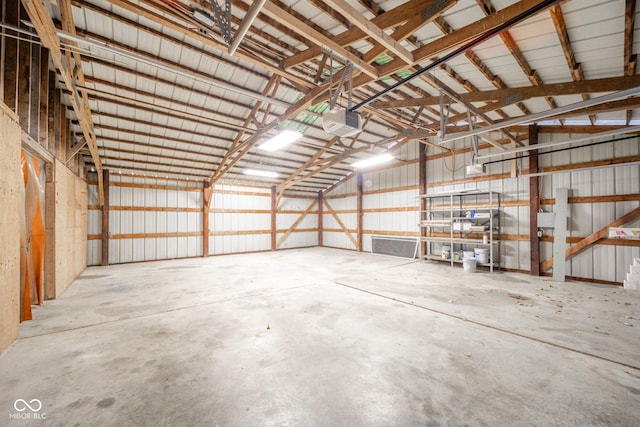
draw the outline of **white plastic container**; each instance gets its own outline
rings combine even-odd
[[[462,259],[467,258],[475,258],[475,252],[473,251],[463,251],[462,258]]]
[[[463,261],[463,271],[466,273],[475,273],[476,271],[476,258],[464,258]]]
[[[489,249],[485,248],[475,248],[474,251],[477,262],[481,264],[487,264],[489,261]]]

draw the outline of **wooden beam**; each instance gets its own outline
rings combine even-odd
[[[516,61],[527,78],[528,78],[532,85],[537,86],[543,84],[542,80],[537,71],[532,69],[528,61],[508,30],[507,30],[500,33],[499,35],[505,45],[510,52],[512,56]],[[486,15],[496,13],[496,8],[492,5],[491,0],[476,0],[477,3]],[[546,95],[545,99],[551,109],[557,108],[557,104],[552,97]],[[519,107],[523,105],[519,100],[517,104]]]
[[[304,219],[313,209],[317,205],[317,200],[313,200],[309,206],[298,218],[287,230],[278,240],[275,247],[279,247],[286,239],[290,234]]]
[[[353,237],[350,231],[344,224],[340,219],[336,212],[335,212],[326,199],[324,199],[324,204],[327,209],[329,212],[331,214],[338,224],[342,232],[343,231],[347,235],[353,244],[356,249],[358,248],[358,244],[357,240]]]
[[[363,219],[364,215],[363,210],[363,173],[358,171],[357,176],[357,208],[357,241],[356,250],[361,253],[363,249]]]
[[[472,23],[421,47],[416,49],[412,52],[414,56],[414,60],[418,63],[452,50],[500,25],[506,21],[516,17],[522,13],[535,7],[541,4],[545,0],[521,0],[485,18],[476,21]],[[382,77],[388,76],[402,70],[406,65],[403,61],[395,60],[379,67],[379,76]],[[361,84],[364,77],[360,76],[360,79],[354,79],[354,85]]]
[[[638,207],[625,215],[613,221],[604,227],[588,236],[576,243],[565,251],[565,258],[568,259],[578,254],[600,240],[608,236],[608,231],[610,227],[619,227],[632,221],[640,217],[640,207]],[[542,263],[540,267],[541,271],[545,271],[549,269],[553,266],[553,258],[550,258]]]
[[[530,228],[529,236],[530,250],[530,274],[536,276],[540,276],[540,252],[538,230],[537,219],[537,215],[540,210],[540,177],[537,176],[529,178],[529,200]],[[529,160],[529,173],[538,173],[538,150],[531,150]],[[529,125],[529,146],[538,145],[538,128],[536,124]]]
[[[102,166],[96,141],[96,137],[90,110],[87,98],[77,91],[75,84],[74,72],[77,76],[83,75],[81,66],[75,70],[68,69],[62,53],[60,41],[58,37],[56,28],[48,11],[40,0],[21,0],[41,40],[43,46],[49,49],[51,59],[58,68],[60,74],[63,79],[67,89],[71,91],[70,102],[75,113],[92,157],[98,177],[98,191],[100,205],[104,199],[104,192],[102,178]]]
[[[29,84],[29,120],[28,133],[34,140],[39,142],[40,136],[40,114],[41,88],[41,47],[35,44],[30,46]]]
[[[397,41],[392,38],[388,35],[379,27],[368,20],[356,9],[343,0],[325,0],[325,2],[340,13],[354,25],[362,30],[366,34],[382,45],[396,56],[411,66],[414,62],[413,55]]]
[[[16,38],[4,36],[2,39],[4,54],[3,62],[0,66],[3,66],[3,84],[4,86],[3,101],[12,111],[17,113],[17,107],[18,69],[18,41]],[[3,22],[17,27],[20,23],[18,12],[19,12],[19,2],[14,2],[14,4],[5,6],[4,13]]]
[[[228,48],[226,44],[218,41],[211,37],[206,32],[201,32],[193,28],[197,26],[205,31],[207,29],[196,21],[179,23],[175,19],[171,19],[162,13],[158,13],[152,10],[158,8],[158,4],[151,0],[140,0],[140,5],[134,3],[128,0],[108,0],[110,3],[120,7],[132,13],[136,16],[141,16],[159,25],[202,43],[206,46],[214,48],[224,52]],[[276,65],[271,64],[256,58],[254,55],[246,53],[240,48],[235,54],[235,56],[251,64],[259,67],[274,74],[285,78],[291,82],[299,86],[302,91],[307,90],[314,86],[313,83],[281,69]]]
[[[325,47],[331,50],[335,53],[352,62],[356,67],[360,69],[371,78],[378,79],[378,74],[376,68],[367,63],[344,48],[333,39],[327,37],[306,23],[300,20],[285,10],[270,2],[264,5],[262,10],[265,15],[284,23],[300,35],[311,41],[320,47]]]
[[[276,186],[272,186],[271,189],[271,250],[274,251],[277,249],[277,239],[276,241],[277,233],[277,216],[276,218],[277,210],[277,195]]]
[[[40,145],[46,149],[48,148],[48,132],[49,92],[49,52],[46,48],[42,47],[40,49],[40,86],[39,109],[39,131],[37,139]]]
[[[18,63],[17,74],[18,78],[17,85],[17,113],[19,117],[19,121],[21,128],[31,136],[29,131],[30,121],[30,115],[31,111],[30,106],[31,99],[30,94],[30,87],[32,71],[31,68],[31,43],[22,39],[18,44]],[[19,11],[21,21],[27,18],[23,7],[19,3],[20,13]]]
[[[276,127],[279,122],[276,119],[267,126],[260,129],[244,141],[241,140],[245,133],[242,129],[237,135],[224,157],[213,173],[210,182],[211,187],[220,179],[254,146],[259,142],[261,137],[268,131]],[[243,126],[249,126],[262,105],[262,101],[257,101],[253,108],[245,120]],[[261,94],[266,96],[275,86],[279,82],[280,77],[274,75],[267,83]]]
[[[209,257],[209,218],[211,197],[213,188],[210,185],[208,180],[203,180],[202,196],[203,202],[202,213],[203,217],[202,218],[202,234],[203,242],[202,246],[203,250],[203,257]]]
[[[323,193],[320,189],[318,192],[318,222],[317,220],[318,226],[318,246],[323,247],[323,233],[324,235],[323,226],[323,218],[324,214],[323,209],[324,202],[323,201]]]
[[[110,202],[109,201],[109,190],[110,186],[109,183],[110,179],[109,170],[105,169],[102,176],[103,182],[103,187],[105,190],[102,206],[102,227],[101,240],[102,238],[101,246],[102,250],[101,257],[101,266],[109,266],[109,242],[110,238],[109,219]]]
[[[510,88],[459,94],[460,98],[465,102],[489,102],[492,110],[514,103],[516,100],[520,101],[549,95],[554,96],[574,95],[583,93],[612,92],[626,89],[640,85],[640,75],[631,75],[633,76],[614,77],[563,83],[545,84],[533,86]],[[422,105],[439,105],[439,96],[429,96],[408,99],[387,101],[377,101],[371,104],[374,108],[389,109],[415,107]]]
[[[370,22],[379,28],[385,30],[403,23],[417,16],[421,16],[423,11],[427,9],[433,4],[440,0],[411,0],[398,6],[391,10],[373,18]],[[323,54],[320,46],[313,46],[301,52],[293,55],[283,60],[281,65],[283,69],[287,69],[303,63]],[[366,34],[360,28],[354,28],[340,34],[335,37],[335,42],[341,46],[348,46],[366,38]]]
[[[580,81],[584,80],[584,73],[581,64],[576,61],[575,54],[571,42],[562,10],[560,5],[557,5],[550,8],[550,14],[560,41],[573,81]],[[595,115],[589,115],[591,124],[595,124]],[[586,94],[582,94],[583,100],[587,100],[591,97]]]

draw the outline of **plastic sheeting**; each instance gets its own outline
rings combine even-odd
[[[21,264],[20,297],[20,321],[32,320],[31,304],[41,305],[43,301],[45,232],[42,202],[44,198],[44,182],[40,178],[44,176],[40,162],[34,157],[21,150],[21,169],[24,185],[21,190],[22,202],[20,206],[22,219],[21,224]]]

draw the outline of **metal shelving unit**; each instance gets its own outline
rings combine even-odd
[[[488,262],[477,264],[488,267],[492,273],[500,264],[500,226],[501,208],[500,193],[492,191],[484,191],[471,190],[434,194],[421,195],[426,201],[426,210],[421,210],[419,227],[424,230],[421,234],[420,256],[422,260],[450,261],[451,266],[463,262],[461,257],[456,255],[461,251],[471,251],[477,248],[487,248],[489,253]],[[441,247],[449,245],[449,257]]]

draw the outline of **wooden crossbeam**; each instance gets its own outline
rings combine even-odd
[[[557,5],[550,8],[550,14],[553,22],[569,68],[573,81],[580,81],[584,80],[584,73],[581,64],[576,61],[575,54],[571,42],[562,10],[560,5]],[[595,115],[590,115],[589,117],[592,125],[595,124]],[[583,100],[587,100],[591,97],[587,94],[582,94]]]
[[[379,28],[385,30],[403,23],[418,15],[421,15],[421,11],[439,0],[411,0],[387,12],[373,18],[370,22]],[[282,68],[285,69],[298,65],[321,55],[322,51],[320,46],[313,46],[297,54],[291,56],[282,61]],[[341,46],[347,46],[365,39],[367,36],[360,28],[354,28],[335,36],[335,42]]]
[[[229,149],[213,174],[210,180],[210,186],[212,186],[230,170],[245,154],[249,152],[252,147],[256,145],[262,136],[269,130],[275,127],[278,123],[275,119],[271,124],[260,129],[245,141],[242,141],[242,137],[246,134],[243,130],[239,131]],[[273,75],[263,90],[261,95],[265,95],[274,90],[281,78],[279,75]],[[249,126],[262,105],[262,101],[257,101],[242,125],[245,127]]]
[[[576,255],[602,239],[608,236],[608,231],[610,227],[619,227],[628,223],[640,217],[640,207],[637,207],[632,211],[621,217],[613,221],[604,227],[581,240],[573,245],[565,251],[565,258],[568,259]],[[553,266],[553,257],[548,259],[541,264],[540,271],[545,271],[549,269]]]
[[[573,95],[588,92],[611,92],[626,89],[640,85],[640,75],[585,80],[574,82],[547,84],[536,86],[518,87],[467,93],[460,94],[460,98],[466,102],[493,102],[488,106],[493,109],[508,105],[517,100],[524,100],[549,95],[554,96]],[[421,105],[439,105],[439,96],[428,96],[401,100],[379,101],[372,103],[373,108],[388,109],[411,107],[417,107]]]
[[[418,30],[441,16],[441,14],[456,4],[458,0],[449,0],[451,1],[434,3],[433,1],[431,5],[437,5],[437,11],[426,18],[420,13],[415,14],[403,24],[397,27],[391,35],[390,37],[395,41],[401,41],[407,39]],[[376,43],[363,57],[364,60],[369,63],[373,61],[385,52],[388,49],[381,43]]]
[[[499,34],[502,41],[518,64],[525,75],[534,86],[538,86],[543,84],[543,82],[537,71],[533,70],[519,47],[508,30],[506,30]],[[490,0],[476,0],[476,1],[486,15],[496,13],[496,10]],[[557,104],[552,97],[546,95],[545,99],[551,109],[557,108]],[[516,104],[520,107],[524,105],[520,101]]]
[[[414,61],[413,55],[397,41],[388,35],[380,28],[376,25],[372,23],[367,19],[356,9],[343,0],[325,0],[325,2],[340,13],[354,25],[362,30],[366,34],[382,45],[396,56],[408,64],[412,65]]]
[[[354,238],[349,230],[340,219],[336,212],[335,212],[326,199],[323,199],[324,203],[324,205],[332,216],[334,217],[340,228],[349,238],[353,244],[355,249],[356,248],[358,247],[358,243],[356,239]]]
[[[310,205],[299,217],[289,228],[277,241],[276,247],[280,247],[280,246],[293,231],[304,219],[313,209],[317,204],[318,200],[316,198]]]
[[[262,10],[264,14],[270,17],[286,24],[300,35],[311,41],[321,47],[325,47],[330,49],[337,54],[350,61],[359,68],[367,75],[371,78],[376,79],[379,77],[376,69],[351,53],[334,40],[334,39],[327,37],[306,23],[302,21],[283,9],[272,3],[269,2],[264,5]]]
[[[102,175],[102,164],[98,150],[91,113],[86,95],[81,93],[77,90],[73,74],[74,70],[69,67],[68,59],[63,55],[60,42],[55,25],[48,11],[40,0],[21,0],[43,44],[50,52],[50,56],[58,69],[67,89],[71,92],[70,102],[76,115],[85,140],[89,149],[98,177],[98,192],[100,206],[104,201],[104,191]],[[75,29],[70,11],[70,4],[65,0],[63,4],[66,11],[66,25],[70,31]],[[74,71],[82,82],[83,76],[81,68]]]
[[[152,0],[139,0],[140,5],[134,3],[128,0],[107,0],[111,3],[132,13],[137,16],[141,16],[161,26],[198,41],[207,46],[223,51],[227,51],[227,45],[217,41],[206,34],[194,30],[187,25],[183,25],[163,14],[154,12],[152,8],[158,8],[158,4]],[[283,70],[276,65],[258,59],[254,56],[243,52],[240,48],[235,54],[235,56],[263,69],[285,78],[299,87],[302,92],[314,86],[313,83]]]

